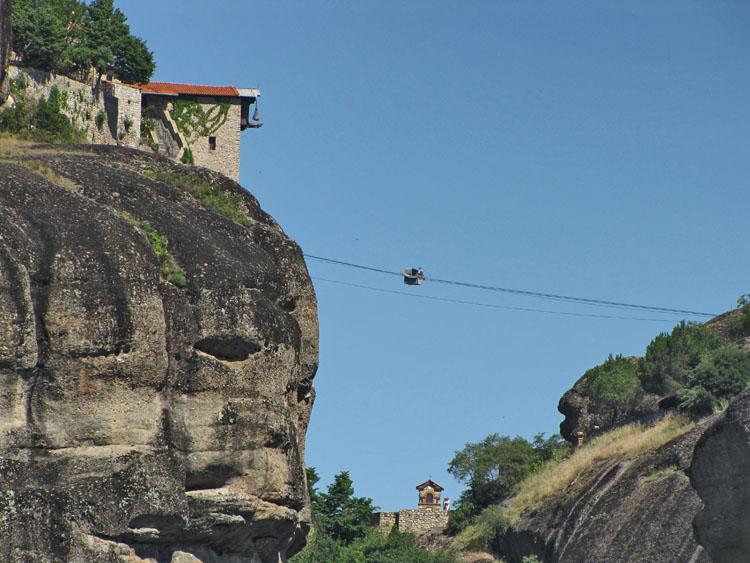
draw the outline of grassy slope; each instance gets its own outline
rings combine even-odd
[[[557,462],[551,462],[521,483],[516,494],[510,501],[505,513],[511,525],[516,524],[526,510],[536,508],[547,499],[557,494],[573,483],[581,472],[589,468],[598,461],[605,459],[618,458],[634,459],[665,444],[671,440],[691,430],[695,425],[683,417],[669,416],[653,426],[646,427],[637,423],[621,427],[593,439],[587,444],[579,448],[567,459]]]

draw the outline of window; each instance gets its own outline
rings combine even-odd
[[[210,136],[209,139],[209,150],[216,150],[216,137],[214,136]]]
[[[429,504],[433,504],[433,495],[430,493],[428,493],[426,497],[426,503]]]

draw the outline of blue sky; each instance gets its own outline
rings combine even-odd
[[[750,3],[727,1],[413,1],[223,1],[210,4],[193,0],[116,0],[133,29],[157,55],[155,80],[260,88],[262,129],[243,132],[241,182],[307,253],[391,271],[422,265],[428,279],[421,288],[404,286],[397,277],[309,260],[319,302],[321,344],[316,399],[307,441],[307,463],[317,468],[325,486],[339,470],[349,470],[357,493],[387,510],[416,507],[416,485],[431,477],[455,500],[463,488],[445,472],[455,451],[494,432],[531,439],[536,432],[555,433],[562,418],[555,408],[560,397],[584,372],[613,354],[640,355],[654,336],[673,327],[683,317],[572,304],[429,282],[430,278],[712,313],[731,309],[739,295],[750,291],[747,255],[750,164],[750,34]],[[502,309],[508,307],[651,319],[625,320]],[[422,299],[417,296],[477,302],[495,307]]]

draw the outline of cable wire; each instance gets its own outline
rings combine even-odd
[[[708,313],[678,309],[634,304],[588,298],[574,297],[562,295],[515,289],[434,278],[425,278],[425,281],[447,284],[458,286],[525,296],[555,300],[589,305],[673,314],[714,317],[716,313]],[[352,263],[304,253],[305,257],[317,261],[401,277],[402,273]]]
[[[660,319],[616,316],[578,313],[528,308],[508,306],[438,297],[421,295],[417,294],[379,288],[358,284],[327,279],[315,276],[310,276],[314,280],[375,291],[424,299],[486,307],[520,311],[571,316],[600,318],[609,319],[660,322],[674,322],[674,319]]]

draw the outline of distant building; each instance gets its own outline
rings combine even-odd
[[[440,493],[445,489],[430,479],[415,487],[419,493],[418,509],[427,510],[441,510]]]
[[[402,509],[397,512],[382,512],[374,514],[373,525],[377,526],[386,534],[395,525],[400,532],[418,533],[436,528],[443,530],[448,526],[449,510],[441,510],[440,494],[445,489],[430,479],[416,486],[418,493],[418,509]]]
[[[257,104],[260,93],[259,89],[228,86],[207,86],[159,82],[153,82],[143,85],[129,85],[108,77],[90,84],[77,81],[69,77],[10,65],[7,72],[23,96],[34,101],[49,95],[53,87],[57,87],[62,95],[61,112],[68,116],[76,128],[86,133],[87,141],[96,144],[118,145],[153,151],[181,161],[213,169],[237,181],[239,177],[240,159],[240,132],[261,127]],[[16,101],[11,97],[8,102],[12,105]]]
[[[240,133],[249,128],[257,128],[262,126],[258,119],[257,102],[260,93],[258,89],[229,86],[207,86],[159,82],[150,82],[139,86],[141,93],[142,130],[147,137],[145,141],[161,153],[176,159],[213,169],[226,175],[235,180],[239,180],[240,154]],[[255,105],[255,113],[250,112]]]

